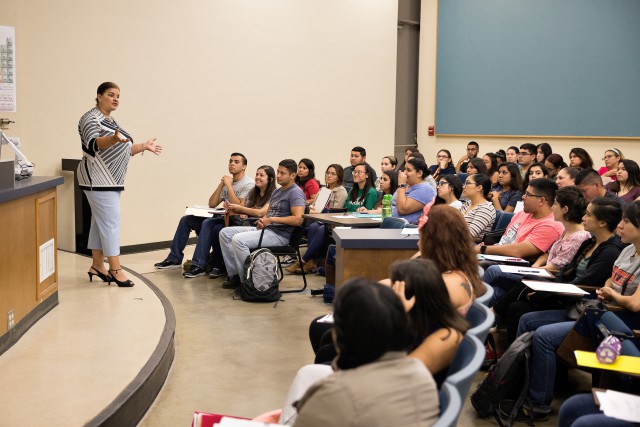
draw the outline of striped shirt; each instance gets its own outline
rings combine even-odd
[[[79,122],[78,127],[82,145],[83,157],[78,167],[77,174],[79,185],[82,189],[92,191],[124,191],[124,182],[130,157],[133,141],[130,135],[118,126],[115,120],[105,117],[98,108],[93,108],[82,116]],[[117,143],[105,149],[99,149],[97,143],[97,137],[106,137],[114,135],[117,129],[119,133],[130,140],[126,143]]]
[[[482,203],[472,210],[469,210],[472,201],[468,200],[462,204],[461,211],[469,227],[473,239],[482,239],[486,233],[491,231],[496,218],[496,210],[492,203],[488,201]]]

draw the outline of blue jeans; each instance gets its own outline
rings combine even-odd
[[[558,417],[558,427],[590,427],[594,426],[605,427],[630,427],[636,425],[625,421],[605,416],[595,403],[591,393],[581,394],[573,396],[565,401],[561,406]]]
[[[530,371],[529,397],[534,405],[549,407],[553,398],[553,394],[556,369],[556,353],[557,349],[574,325],[574,321],[566,322],[565,310],[546,310],[548,311],[530,312],[521,317],[518,328],[518,336],[525,332],[534,331],[532,346],[532,357]]]
[[[241,274],[246,257],[250,254],[251,250],[257,248],[262,231],[254,227],[227,227],[222,230],[219,235],[220,245],[227,272],[230,277]],[[269,229],[265,229],[262,241],[262,247],[270,247],[284,246],[288,244],[290,237],[277,234]]]
[[[206,269],[208,256],[211,249],[214,261],[213,260],[214,267],[220,268],[225,264],[223,259],[219,241],[219,233],[224,227],[224,218],[220,217],[206,218],[201,226],[201,227],[193,257],[192,264],[203,269]]]
[[[493,307],[507,292],[510,289],[505,289],[502,285],[507,282],[519,282],[522,280],[522,276],[510,273],[503,273],[499,265],[491,265],[485,271],[482,280],[494,288],[494,294],[488,305],[489,307]]]
[[[308,237],[308,245],[307,250],[303,256],[302,259],[306,262],[313,258],[317,257],[320,251],[325,243],[325,225],[319,222],[315,222],[309,225],[307,239]]]
[[[205,218],[191,215],[185,215],[180,220],[173,239],[170,249],[170,253],[168,257],[169,260],[176,264],[180,264],[184,257],[183,251],[187,244],[190,234],[192,230],[199,234]]]

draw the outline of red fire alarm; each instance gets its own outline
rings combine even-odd
[[[434,136],[435,134],[435,128],[432,124],[431,126],[428,126],[428,136]]]

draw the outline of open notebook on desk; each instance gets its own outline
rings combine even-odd
[[[185,215],[193,215],[193,216],[209,218],[215,215],[224,215],[225,211],[224,208],[211,208],[207,206],[195,205],[191,205],[193,206],[188,206],[185,210]]]

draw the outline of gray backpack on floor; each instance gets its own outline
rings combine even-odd
[[[279,290],[280,274],[280,270],[278,267],[278,259],[269,249],[261,248],[251,253],[245,260],[241,280],[241,284],[239,289],[242,300],[252,302],[273,302],[281,299],[281,294]]]

